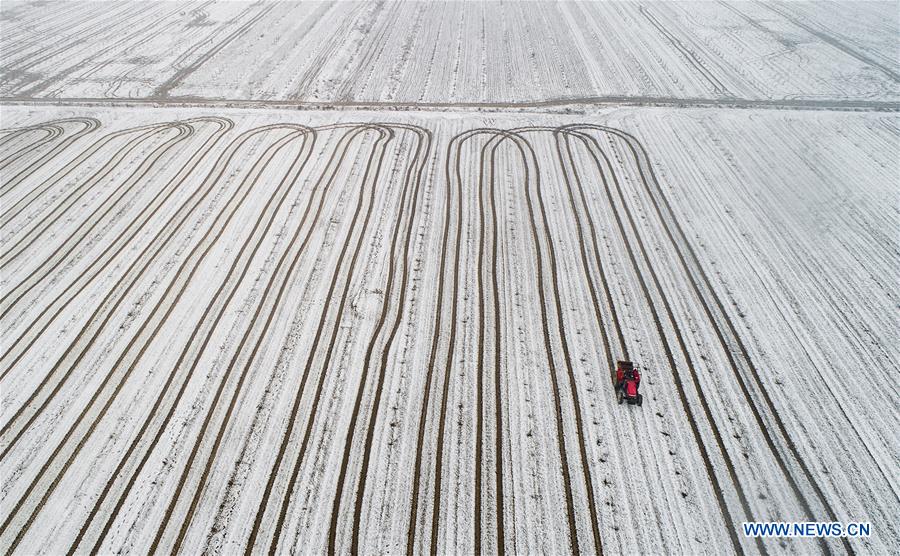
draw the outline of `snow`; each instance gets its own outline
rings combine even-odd
[[[701,2],[451,2],[427,4],[418,2],[142,3],[109,8],[101,3],[73,2],[31,11],[27,2],[5,2],[2,14],[9,33],[0,43],[6,65],[0,94],[11,97],[118,98],[208,98],[318,101],[335,103],[368,101],[415,102],[501,102],[617,96],[720,99],[837,99],[900,100],[896,44],[900,21],[893,2],[802,3]]]
[[[898,25],[888,3],[417,3],[51,3],[43,7],[3,2],[0,162],[0,549],[17,553],[210,552],[500,553],[584,553],[889,552],[900,543],[896,375],[900,365],[898,182],[900,172],[895,45]],[[863,539],[747,539],[739,529],[744,521],[871,521],[873,536]],[[626,356],[643,368],[643,407],[616,405],[610,366]],[[568,98],[572,105],[542,107],[523,103]],[[385,103],[378,109],[354,109],[354,103]]]

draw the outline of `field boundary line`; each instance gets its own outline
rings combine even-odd
[[[324,101],[289,100],[219,99],[184,96],[180,97],[149,97],[137,99],[95,98],[40,98],[13,96],[0,96],[0,105],[16,105],[33,106],[48,105],[68,107],[76,106],[89,107],[130,107],[151,106],[160,107],[312,110],[381,110],[386,109],[402,111],[503,110],[516,111],[526,109],[579,107],[577,106],[622,107],[726,108],[732,109],[806,110],[900,112],[900,100],[822,99],[763,99],[604,95],[600,96],[561,97],[530,101],[491,102],[487,101],[432,102],[374,101],[354,100],[330,102]]]

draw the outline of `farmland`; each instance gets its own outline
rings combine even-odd
[[[95,2],[67,2],[29,11],[30,4],[10,2],[1,16],[10,31],[0,41],[4,64],[0,95],[29,98],[210,98],[324,102],[330,104],[362,102],[441,103],[513,102],[614,96],[680,99],[835,99],[900,100],[900,67],[896,55],[896,6],[890,2],[816,4],[815,10],[803,3],[711,2],[477,3],[363,2],[212,3],[200,2],[119,4],[113,11]]]
[[[0,159],[0,550],[11,553],[694,553],[888,552],[900,542],[896,376],[900,363],[898,207],[897,61],[889,55],[898,31],[888,4],[809,6],[754,3],[501,3],[149,3],[100,5],[77,3],[3,3]],[[739,529],[747,521],[871,521],[873,536],[859,539],[753,539]],[[617,359],[632,359],[643,369],[642,407],[617,405],[612,380]]]

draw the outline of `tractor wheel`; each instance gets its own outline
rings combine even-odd
[[[637,399],[637,405],[640,406],[642,405],[642,395],[638,394]]]
[[[622,390],[620,389],[621,390],[617,390],[617,398],[618,404],[622,404],[624,401],[624,394]]]

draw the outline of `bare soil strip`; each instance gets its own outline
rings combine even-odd
[[[362,109],[425,110],[445,111],[450,110],[504,110],[519,111],[536,108],[570,107],[576,109],[580,106],[611,107],[622,106],[645,106],[687,108],[713,108],[795,110],[859,111],[900,112],[900,102],[887,101],[833,99],[762,99],[730,98],[712,99],[686,97],[605,95],[601,96],[560,97],[537,101],[497,102],[451,102],[327,101],[279,100],[214,99],[194,97],[155,97],[136,99],[85,98],[36,98],[12,96],[0,97],[0,104],[27,105],[135,107],[140,106],[204,107],[215,108],[323,110],[338,109],[358,110]]]

